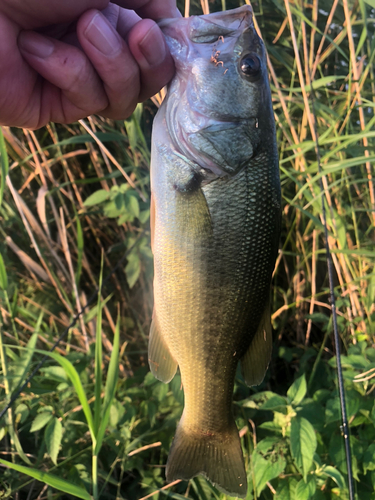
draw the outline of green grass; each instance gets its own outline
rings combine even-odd
[[[102,287],[98,298],[85,311],[0,424],[0,461],[7,466],[1,469],[0,490],[4,498],[94,498],[138,500],[146,497],[203,500],[226,498],[201,478],[168,486],[163,475],[166,458],[183,403],[179,375],[168,385],[157,382],[149,372],[147,361],[147,340],[152,311],[152,258],[149,242],[149,172],[151,123],[161,96],[140,106],[125,123],[93,117],[69,126],[52,124],[36,132],[3,127],[0,142],[0,410],[79,311],[128,249],[127,260]],[[355,486],[359,500],[375,499],[375,412],[372,372],[360,377],[375,367],[374,344],[375,294],[374,99],[375,13],[373,0],[346,1],[258,0],[253,6],[260,31],[268,49],[270,77],[279,149],[283,204],[282,238],[273,283],[274,356],[265,381],[259,388],[247,389],[239,376],[236,382],[235,409],[249,475],[249,500],[347,499],[347,474],[341,434],[322,222],[320,178],[315,147],[319,141],[328,220],[329,242],[333,256],[335,288],[354,461]],[[240,6],[239,0],[193,1],[179,4],[181,11],[193,14]]]

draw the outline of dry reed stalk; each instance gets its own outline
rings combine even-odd
[[[355,89],[359,88],[359,84],[360,74],[358,69],[353,36],[349,10],[347,0],[343,0],[343,4],[347,27],[347,31],[351,62]],[[375,226],[375,195],[373,179],[373,170],[369,160],[366,164],[366,169],[367,173],[371,205],[372,222]],[[364,131],[366,127],[364,112],[362,104],[362,98],[360,92],[357,92],[358,108],[361,130]],[[368,157],[370,156],[368,149],[368,141],[367,137],[363,137],[363,144],[365,148],[365,156]]]
[[[314,56],[315,42],[316,27],[318,22],[318,0],[313,0],[312,11],[312,26],[310,36],[310,49],[308,61],[308,67],[312,69]],[[310,74],[310,79],[313,80],[313,78]]]
[[[285,17],[275,38],[273,39],[272,43],[274,44],[278,43],[277,42],[280,38],[285,30],[288,23],[288,19],[286,18]],[[250,2],[251,1],[246,0],[247,5],[251,5]]]
[[[55,288],[59,298],[66,308],[72,315],[72,311],[70,305],[66,301],[60,289],[45,260],[35,239],[31,228],[24,212],[23,207],[25,205],[20,198],[17,192],[13,186],[9,176],[7,178],[7,184],[10,190],[20,215],[25,228],[33,245],[33,247],[38,256],[38,257],[50,280]]]
[[[99,161],[99,157],[97,152],[92,143],[89,145],[90,153],[90,157],[92,158],[92,162],[98,177],[98,178],[102,179],[100,181],[102,188],[108,191],[111,190],[109,186],[106,179],[104,179],[105,175],[102,167]],[[107,156],[103,150],[101,150],[99,145],[101,153],[109,172],[112,172],[111,166]],[[93,131],[96,135],[96,125],[94,120],[92,116],[88,116],[88,120]],[[116,185],[116,180],[112,179],[113,185]]]
[[[154,492],[141,498],[140,500],[146,500],[153,497],[154,496],[162,491],[164,491],[167,489],[168,489],[181,482],[181,481],[182,480],[178,479],[157,490]]]
[[[311,261],[312,259],[311,272],[311,298],[309,310],[309,315],[313,314],[316,302],[315,298],[316,294],[316,266],[317,258],[316,254],[317,246],[317,232],[314,228],[312,235],[312,254]],[[309,319],[307,325],[306,336],[305,341],[305,345],[309,345],[311,331],[312,327],[312,319]]]
[[[47,283],[51,283],[48,275],[45,271],[43,267],[36,262],[25,252],[19,248],[9,235],[5,237],[5,242],[7,245],[20,260],[28,271],[32,274],[38,276],[42,280]],[[37,281],[36,276],[35,279]]]
[[[128,454],[128,458],[129,457],[133,456],[143,451],[145,451],[152,448],[159,447],[163,444],[159,441],[148,445],[146,445],[135,450],[134,450]]]
[[[185,0],[185,4],[184,15],[185,19],[187,17],[189,17],[190,13],[190,0]]]
[[[205,14],[205,15],[210,13],[209,7],[208,0],[201,0],[201,6],[203,14]]]
[[[278,96],[280,102],[283,110],[284,116],[287,122],[289,127],[295,144],[299,144],[299,140],[298,135],[293,124],[288,108],[286,104],[286,100],[283,94],[279,83],[273,66],[268,54],[267,55],[267,63],[270,73],[272,81],[276,89]],[[253,17],[254,25],[257,32],[259,36],[263,39],[261,31],[259,25],[255,16]],[[302,155],[302,150],[298,147],[293,150],[296,155]],[[247,5],[251,5],[250,0],[245,0]],[[278,121],[278,117],[275,115],[276,121]],[[287,22],[287,18],[285,18],[286,24]]]
[[[312,67],[311,74],[311,79],[314,80],[315,75],[318,65],[321,61],[321,54],[323,47],[325,41],[329,30],[332,23],[333,17],[337,7],[339,0],[334,0],[333,4],[328,16],[322,38],[318,47],[318,49],[316,53],[315,59],[313,64],[311,64],[311,59],[310,62],[310,67]]]
[[[67,263],[71,278],[71,281],[76,302],[77,312],[80,315],[79,320],[86,350],[86,352],[89,352],[89,346],[88,337],[82,314],[82,307],[75,278],[72,259],[69,247],[66,228],[64,214],[63,209],[64,208],[60,207],[60,214],[62,229],[62,239],[61,243],[63,252]]]
[[[317,138],[315,132],[315,126],[314,119],[311,113],[302,71],[302,65],[300,60],[298,48],[294,30],[293,20],[289,3],[289,0],[284,0],[287,12],[292,39],[298,73],[305,106],[306,119],[309,124],[311,135],[315,143]],[[345,264],[345,280],[341,280],[341,284],[344,294],[345,288],[344,283],[348,284],[352,282],[352,277],[348,272],[344,258],[338,257],[340,258],[333,258],[334,265],[338,276],[341,274],[340,268]],[[334,219],[332,211],[333,205],[326,176],[324,174],[322,178],[324,193],[327,201],[328,207],[331,212],[331,219],[334,224]],[[359,302],[357,293],[349,285],[347,290],[350,295],[351,304],[354,308],[353,311],[355,317],[358,310]],[[330,248],[334,249],[335,248],[339,249],[339,243],[337,239],[330,237],[329,240]],[[331,227],[335,234],[337,234],[336,227]],[[350,312],[350,316],[352,316],[351,311]],[[353,329],[352,332],[354,334]]]
[[[75,175],[72,173],[68,163],[63,158],[61,154],[60,156],[64,167],[64,171],[66,172],[73,187],[75,196],[77,200],[81,210],[85,210],[82,197],[75,182]],[[82,253],[82,266],[88,274],[93,285],[97,288],[97,283],[94,275],[91,270],[87,257],[84,251]],[[101,241],[91,220],[86,214],[85,218],[89,226],[97,244],[101,251],[104,251]],[[106,304],[103,309],[110,326],[113,333],[115,332],[115,323]],[[54,143],[58,147],[59,140],[55,129],[49,124],[49,131]],[[106,349],[111,352],[113,346],[103,331],[102,335],[103,339],[103,343]],[[120,293],[125,304],[125,299],[123,296],[121,286],[116,276],[114,274],[113,278],[115,282],[116,288]],[[58,186],[58,182],[54,179],[52,172],[48,168],[49,177],[53,185]],[[71,240],[75,246],[75,250],[77,251],[75,243],[77,235],[73,224],[71,222],[71,225],[75,238]],[[104,252],[106,265],[111,269],[111,263]],[[66,215],[69,217],[69,213],[63,202]],[[71,201],[73,200],[73,196],[71,196]],[[58,148],[59,152],[61,153],[60,149]]]
[[[110,152],[98,138],[94,132],[87,125],[84,120],[79,120],[80,125],[84,128],[99,146],[101,150],[105,152],[108,157],[125,178],[131,187],[137,191],[142,201],[146,201],[143,194],[136,186],[132,180],[124,170],[119,163]]]

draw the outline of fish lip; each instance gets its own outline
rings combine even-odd
[[[198,43],[200,35],[203,39],[209,37],[211,30],[213,38],[215,30],[217,33],[217,38],[229,36],[243,32],[249,29],[254,29],[253,16],[253,11],[250,5],[247,4],[241,7],[227,11],[221,11],[204,15],[175,18],[168,18],[157,21],[158,26],[162,31],[168,43],[168,37],[178,42],[187,40]],[[184,29],[187,23],[189,30]],[[210,43],[203,40],[202,43]],[[244,28],[241,27],[244,22]]]
[[[221,11],[204,15],[194,16],[190,16],[190,18],[181,17],[175,18],[166,18],[158,20],[157,23],[161,29],[166,27],[173,23],[175,24],[179,22],[187,22],[185,20],[199,17],[205,19],[209,18],[209,21],[219,19],[224,19],[224,23],[228,25],[228,19],[231,18],[235,19],[240,17],[240,15],[245,14],[243,21],[246,17],[251,19],[249,23],[253,24],[252,20],[253,18],[253,10],[250,5],[246,4],[246,5],[227,11]]]

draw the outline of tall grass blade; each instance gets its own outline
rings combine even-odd
[[[52,474],[41,471],[36,469],[23,466],[22,465],[14,464],[0,458],[0,463],[9,468],[18,471],[46,484],[49,486],[65,493],[84,500],[92,500],[92,498],[87,491],[71,482],[65,480]]]
[[[102,382],[102,306],[101,295],[103,276],[104,257],[102,254],[101,264],[101,268],[99,280],[99,285],[97,305],[96,332],[95,355],[95,391],[94,414],[94,422],[95,436],[96,436],[99,428],[101,417],[101,404]]]
[[[3,291],[7,290],[8,286],[8,283],[7,274],[3,258],[0,252],[0,289],[5,290]]]
[[[105,394],[103,403],[101,421],[97,436],[97,441],[95,450],[95,454],[98,454],[102,444],[105,432],[109,419],[111,406],[115,395],[119,371],[119,353],[120,331],[120,315],[118,315],[113,343],[113,347],[110,360],[105,388]]]
[[[92,439],[95,440],[95,436],[94,423],[92,413],[86,396],[86,392],[83,387],[78,373],[70,361],[59,354],[52,352],[45,351],[41,350],[36,350],[36,352],[46,355],[52,358],[61,365],[64,369],[67,375],[71,381],[76,392],[78,398],[82,406],[82,409],[85,415]]]
[[[9,422],[8,423],[8,431],[12,442],[20,458],[26,463],[30,465],[31,465],[31,463],[29,459],[24,452],[21,444],[17,434],[14,428],[13,421],[13,420]]]
[[[18,367],[18,373],[16,372],[11,382],[11,390],[12,394],[16,393],[27,374],[29,370],[36,345],[38,338],[38,334],[34,333],[30,338],[26,346],[26,352],[21,355],[16,367],[13,362],[12,366],[12,370]],[[39,317],[35,330],[39,332],[41,322],[43,317],[43,311]]]
[[[3,198],[6,182],[6,178],[8,174],[9,168],[8,154],[7,153],[4,137],[1,127],[0,128],[0,183],[0,206],[1,206]]]

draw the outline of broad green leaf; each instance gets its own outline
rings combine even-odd
[[[23,403],[22,403],[18,405],[14,411],[14,415],[17,423],[20,422],[20,423],[24,423],[29,415],[30,413],[29,409],[27,405]]]
[[[252,463],[253,471],[255,479],[256,487],[256,492],[258,496],[265,487],[268,482],[273,479],[277,477],[284,471],[286,464],[286,460],[282,456],[278,456],[276,461],[271,460],[267,460],[255,449],[252,454]]]
[[[132,252],[128,257],[128,262],[125,268],[125,271],[129,287],[129,288],[133,288],[138,279],[140,274],[141,266],[139,255],[135,252]]]
[[[332,434],[329,445],[329,455],[333,464],[335,464],[336,468],[345,474],[347,474],[347,463],[345,449],[344,437],[338,434]],[[352,469],[354,478],[359,481],[358,475],[360,471],[358,461],[354,451],[352,454]],[[352,450],[358,446],[358,440],[353,436],[351,436],[350,441],[351,446]]]
[[[326,405],[325,416],[325,421],[326,425],[334,422],[338,422],[341,421],[340,402],[337,396],[328,400]]]
[[[35,432],[41,429],[47,425],[48,423],[53,417],[52,413],[49,411],[45,411],[43,412],[38,414],[33,421],[31,427],[30,432]]]
[[[204,477],[198,476],[191,481],[191,485],[193,489],[196,493],[199,498],[199,500],[212,500],[212,491],[208,484],[208,481],[203,478]]]
[[[364,0],[365,2],[373,8],[375,8],[375,0]]]
[[[367,449],[364,454],[363,461],[363,471],[365,475],[368,471],[375,470],[375,445],[373,442]]]
[[[109,199],[110,197],[110,192],[106,190],[102,189],[95,192],[86,199],[84,203],[84,206],[91,206],[99,204]]]
[[[302,417],[294,417],[291,422],[290,441],[290,447],[292,456],[297,467],[302,474],[305,480],[313,462],[313,458],[317,445],[316,435],[314,429],[308,420]]]
[[[161,382],[156,384],[152,392],[153,396],[160,402],[165,398],[169,391],[169,388],[167,384]]]
[[[130,195],[126,194],[125,197],[125,206],[127,211],[134,217],[139,217],[140,210],[139,205],[138,199],[133,195]]]
[[[35,348],[38,338],[38,332],[31,335],[26,347],[27,350],[20,357],[17,362],[12,364],[13,379],[11,385],[13,394],[17,391],[19,387],[24,381],[29,370],[34,352],[35,352]],[[43,317],[44,312],[41,313],[36,324],[35,331],[39,331],[41,322]]]
[[[78,373],[70,361],[62,356],[54,352],[39,350],[35,351],[49,356],[59,363],[64,369],[66,373],[73,385],[76,392],[78,398],[82,406],[83,411],[85,415],[93,441],[95,437],[92,412],[86,396],[86,392],[83,387]]]
[[[321,472],[318,474],[324,477],[330,477],[337,485],[340,489],[345,489],[346,487],[345,481],[343,476],[342,475],[335,467],[331,466],[325,466]],[[369,447],[373,446],[375,445],[369,445],[371,446]]]
[[[61,443],[62,435],[62,426],[60,421],[55,417],[48,423],[44,433],[44,438],[46,443],[48,454],[50,455],[51,459],[56,466],[57,464],[57,458]]]
[[[271,396],[266,402],[259,406],[260,411],[261,410],[265,410],[270,411],[268,410],[283,412],[284,414],[287,410],[287,403],[284,397],[277,395],[273,396]]]
[[[92,500],[92,498],[86,490],[76,485],[58,477],[49,473],[45,472],[39,470],[16,464],[0,459],[0,463],[12,469],[27,475],[51,487],[63,492],[84,500]]]
[[[7,290],[8,286],[7,274],[3,258],[0,252],[0,289],[5,290]]]
[[[270,391],[265,391],[260,393],[255,394],[243,402],[243,407],[254,407],[254,403],[256,403],[259,409],[266,410],[271,410],[280,411],[285,410],[288,403],[286,398]]]
[[[275,500],[299,500],[295,494],[296,488],[298,483],[296,479],[292,477],[289,477],[284,479],[279,480],[279,483],[276,491]]]
[[[304,479],[300,480],[296,487],[295,494],[296,498],[299,500],[308,500],[312,498],[315,493],[316,489],[316,482],[314,477],[310,477],[306,482]]]
[[[302,401],[306,394],[307,390],[307,387],[305,375],[304,373],[303,375],[294,381],[294,382],[287,392],[287,395],[292,405],[298,405]]]
[[[68,380],[67,374],[66,373],[64,369],[60,366],[50,366],[46,367],[41,367],[40,371],[51,380],[54,380],[59,382],[63,382]]]

